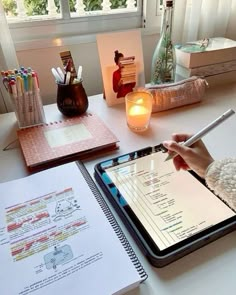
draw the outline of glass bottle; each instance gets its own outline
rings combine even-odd
[[[163,18],[160,38],[157,44],[153,55],[151,69],[151,84],[155,84],[170,83],[175,81],[175,72],[176,66],[175,49],[171,40],[172,29],[173,13],[173,1],[166,0],[165,5]]]

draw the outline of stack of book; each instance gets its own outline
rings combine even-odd
[[[127,57],[120,61],[120,63],[122,64],[121,73],[121,77],[124,85],[125,84],[132,83],[136,82],[136,70],[135,57],[133,56],[129,57]]]
[[[217,37],[209,39],[209,43],[207,47],[201,47],[201,40],[194,43],[189,43],[184,46],[176,47],[176,59],[177,63],[176,70],[176,81],[179,81],[188,78],[192,76],[198,76],[205,77],[209,84],[215,84],[236,81],[236,41],[229,39],[221,37]],[[197,46],[199,46],[199,50],[197,50]]]

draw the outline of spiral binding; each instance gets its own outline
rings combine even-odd
[[[91,116],[95,116],[91,113],[86,113],[79,116],[79,119],[77,116],[76,118],[74,117],[62,119],[57,121],[49,122],[48,123],[44,122],[41,124],[36,125],[32,125],[24,127],[24,129],[29,128],[44,128],[46,126],[50,126],[56,124],[60,124],[71,123],[69,122],[74,123],[76,119],[77,120],[81,120],[81,118],[89,117]]]
[[[148,276],[143,267],[141,263],[135,253],[132,247],[128,241],[125,235],[114,217],[110,209],[106,203],[103,197],[97,188],[92,178],[82,162],[78,161],[76,163],[93,194],[105,215],[115,232],[120,241],[127,253],[138,272],[143,283],[148,277]]]

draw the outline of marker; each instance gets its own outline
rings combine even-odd
[[[204,136],[227,119],[232,115],[235,114],[235,111],[231,109],[230,109],[227,111],[219,117],[205,127],[187,140],[183,144],[183,146],[189,147],[199,140]],[[178,153],[172,152],[171,152],[165,160],[166,161],[167,161],[174,158],[177,154]]]
[[[17,113],[18,115],[19,113],[19,105],[17,95],[17,90],[16,81],[12,80],[9,83],[11,89],[10,93],[11,93],[12,102],[14,106]]]
[[[28,87],[29,91],[33,91],[33,84],[32,79],[32,75],[30,72],[27,76],[28,80]]]
[[[23,95],[23,87],[24,89],[23,82],[23,77],[22,79],[21,74],[18,73],[16,77],[16,84],[17,92],[18,110],[19,110],[18,115],[18,122],[20,127],[25,126],[25,103]]]
[[[37,76],[35,72],[32,72],[32,76],[33,86],[34,91],[38,91],[39,89]]]
[[[32,72],[32,77],[35,100],[35,109],[36,107],[35,114],[35,123],[38,124],[45,122],[46,122],[46,120],[43,107],[42,102],[40,95],[38,80],[38,77],[36,72]]]
[[[37,86],[38,89],[39,87],[39,80],[37,72],[33,71],[32,70],[32,75],[35,75],[32,77],[36,77],[37,83],[38,88]]]
[[[27,92],[28,90],[28,78],[26,74],[23,74],[23,78],[24,88],[24,92]]]
[[[64,81],[64,74],[61,68],[59,67],[57,67],[57,71],[61,79],[59,80]]]
[[[19,75],[17,75],[16,80],[17,86],[17,90],[18,96],[22,96],[23,88],[23,80],[21,76]]]
[[[80,82],[82,78],[82,66],[80,66],[78,67],[77,78]]]
[[[33,91],[33,82],[32,73],[28,73],[27,75],[28,81],[28,101],[29,105],[30,119],[31,125],[35,124],[36,123],[35,116],[35,112],[36,114],[35,109],[36,109],[35,105],[35,101]]]
[[[7,77],[5,76],[2,80],[5,88],[8,92],[9,90],[9,82]]]
[[[56,81],[56,82],[61,83],[63,83],[63,81],[62,81],[60,76],[55,68],[52,68],[51,70],[54,77]]]
[[[9,84],[11,88],[11,92],[13,95],[14,99],[16,99],[17,95],[17,89],[16,82],[13,80],[12,79],[9,83]]]
[[[69,85],[70,83],[71,76],[71,72],[67,71],[69,72],[66,72],[64,84]]]

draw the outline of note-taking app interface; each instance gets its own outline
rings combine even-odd
[[[211,192],[187,171],[176,171],[172,161],[164,161],[167,155],[159,152],[140,158],[106,169],[107,174],[118,189],[160,250],[163,250],[201,231],[219,223],[236,215],[230,208]]]

